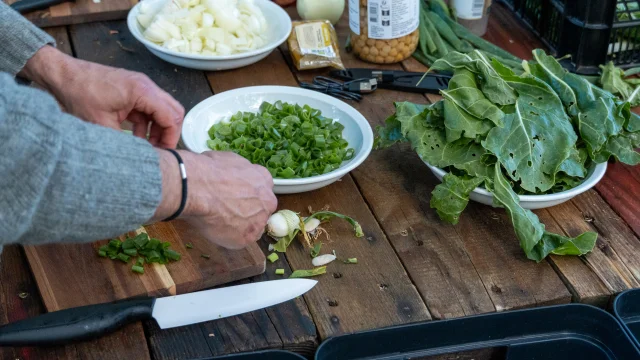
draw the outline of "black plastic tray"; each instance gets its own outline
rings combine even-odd
[[[264,351],[259,351],[248,353],[244,353],[210,358],[201,360],[304,360],[305,358],[297,354],[291,352],[279,350],[266,350]]]
[[[458,319],[425,322],[340,336],[326,340],[319,348],[316,354],[316,360],[322,360],[427,359],[431,356],[474,352],[490,351],[490,359],[523,360],[630,360],[640,359],[640,351],[619,323],[610,313],[588,305],[571,304],[565,305],[467,317]]]
[[[628,333],[636,343],[640,349],[640,289],[635,289],[633,290],[627,290],[619,295],[614,302],[613,310],[615,315]]]

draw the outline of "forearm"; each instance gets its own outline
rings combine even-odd
[[[134,229],[151,219],[161,202],[163,179],[160,170],[161,156],[145,141],[117,131],[86,123],[61,112],[53,99],[41,91],[17,85],[7,76],[0,75],[0,153],[4,154],[0,159],[0,224],[0,243],[44,243],[60,241],[87,242],[115,236]]]
[[[20,72],[30,58],[41,48],[47,44],[55,44],[54,39],[27,20],[8,6],[4,2],[0,1],[0,45],[0,72],[6,72],[14,76]]]

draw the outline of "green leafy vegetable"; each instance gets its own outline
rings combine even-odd
[[[171,244],[168,242],[162,242],[157,239],[150,239],[146,233],[141,233],[132,238],[127,238],[123,241],[116,239],[110,240],[108,244],[101,246],[98,250],[98,255],[102,257],[108,257],[113,260],[117,259],[126,263],[133,257],[138,257],[132,268],[132,272],[144,273],[143,266],[145,262],[152,263],[166,264],[170,261],[179,261],[182,255],[170,248]]]
[[[276,253],[271,253],[268,257],[267,255],[267,259],[272,263],[278,260],[279,258],[278,254]]]
[[[458,177],[451,173],[447,173],[443,178],[443,182],[436,186],[432,194],[431,203],[431,207],[436,209],[441,219],[452,224],[457,224],[459,220],[459,216],[466,207],[469,200],[469,195],[473,189],[483,183],[484,179],[479,177],[475,177],[468,179]]]
[[[310,250],[310,254],[312,258],[313,258],[317,257],[320,253],[321,248],[322,244],[323,243],[319,242]]]
[[[608,161],[612,157],[631,165],[640,164],[640,154],[634,150],[640,146],[640,117],[630,111],[630,105],[578,75],[569,73],[552,57],[539,50],[534,50],[532,61],[522,63],[522,74],[502,63],[500,57],[475,51],[464,55],[453,51],[433,63],[432,69],[454,72],[454,76],[447,90],[442,91],[444,99],[432,105],[419,105],[408,103],[395,103],[395,112],[386,121],[385,126],[377,129],[376,147],[380,149],[407,140],[423,161],[449,172],[432,192],[431,205],[443,220],[455,224],[468,203],[470,194],[476,186],[483,186],[493,194],[494,206],[506,209],[525,255],[530,259],[540,261],[550,254],[563,255],[582,255],[591,251],[597,238],[597,233],[587,232],[573,238],[548,232],[534,213],[520,207],[518,195],[538,195],[566,191],[581,184],[594,164]]]
[[[322,266],[309,270],[296,270],[291,274],[289,278],[296,278],[311,277],[321,275],[326,273],[326,266]]]
[[[267,102],[262,103],[257,113],[239,112],[231,117],[229,122],[222,121],[210,127],[208,145],[213,150],[234,152],[254,163],[266,167],[275,178],[301,178],[325,174],[338,168],[344,162],[353,158],[355,150],[348,147],[348,142],[341,136],[344,127],[341,123],[322,116],[321,112],[306,105],[302,106],[278,101],[272,104]]]
[[[528,258],[539,262],[543,259],[550,253],[554,253],[560,255],[584,255],[592,250],[598,234],[591,232],[585,233],[576,238],[569,238],[546,232],[544,226],[535,214],[529,210],[523,209],[519,204],[519,199],[502,173],[500,164],[496,162],[495,169],[495,177],[493,182],[492,191],[494,195],[494,203],[505,208],[513,223],[517,236],[520,240],[520,244]]]
[[[610,61],[609,63],[600,66],[602,73],[600,79],[600,84],[604,90],[606,90],[617,96],[621,99],[630,103],[631,107],[634,107],[640,105],[640,87],[634,85],[626,80],[625,77],[636,74],[638,70],[630,71],[628,73],[617,67]]]

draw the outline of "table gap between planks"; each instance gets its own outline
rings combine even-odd
[[[524,258],[507,217],[502,210],[471,203],[457,226],[443,224],[429,206],[430,194],[437,181],[408,146],[398,145],[390,149],[374,152],[359,168],[329,187],[311,193],[279,196],[280,207],[305,213],[308,207],[319,209],[327,205],[333,210],[355,217],[365,229],[365,238],[355,238],[349,225],[336,220],[327,225],[332,240],[323,246],[324,253],[335,249],[340,257],[358,257],[358,265],[333,263],[314,289],[302,297],[282,305],[223,320],[162,331],[154,322],[138,323],[98,340],[55,348],[0,348],[0,357],[8,359],[188,359],[270,348],[284,348],[311,356],[318,343],[328,337],[350,332],[431,319],[439,319],[576,301],[607,307],[615,294],[628,288],[640,286],[640,201],[637,196],[640,185],[640,170],[621,164],[611,164],[606,176],[596,188],[562,205],[536,212],[549,230],[571,235],[587,230],[596,230],[600,235],[595,251],[583,258],[554,256],[538,264]],[[189,109],[211,94],[239,87],[261,85],[297,86],[297,81],[308,81],[327,70],[299,72],[291,65],[285,44],[260,63],[242,69],[213,73],[207,73],[176,67],[154,57],[129,34],[124,20],[47,29],[56,39],[60,49],[79,58],[145,73]],[[34,316],[45,311],[22,250],[14,245],[5,248],[0,265],[0,322],[4,323]],[[503,6],[495,4],[486,38],[527,60],[533,47],[542,47],[539,41],[523,28]],[[440,96],[403,93],[379,89],[354,105],[375,127],[394,111],[392,101],[435,102]],[[275,268],[284,268],[288,275],[293,269],[311,268],[308,250],[296,242],[276,263],[269,263],[265,274],[241,282],[276,279]],[[362,62],[342,49],[341,54],[346,67],[372,67],[425,72],[425,67],[411,58],[395,65],[379,66]],[[349,30],[346,14],[336,27],[343,48]],[[291,7],[286,10],[296,19],[295,9]],[[266,253],[267,241],[262,238],[261,245]]]

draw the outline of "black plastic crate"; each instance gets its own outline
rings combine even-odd
[[[629,334],[640,348],[640,289],[634,289],[632,290],[627,290],[619,295],[614,302],[613,310],[615,315]]]
[[[640,360],[640,351],[620,324],[611,314],[589,305],[571,304],[564,305],[480,315],[448,320],[424,322],[356,333],[331,338],[322,343],[316,353],[315,360],[383,360],[480,359],[531,360]]]
[[[569,70],[582,74],[596,74],[600,65],[612,60],[618,66],[626,68],[640,65],[640,1],[636,0],[500,0],[538,35],[556,57],[571,55]]]

